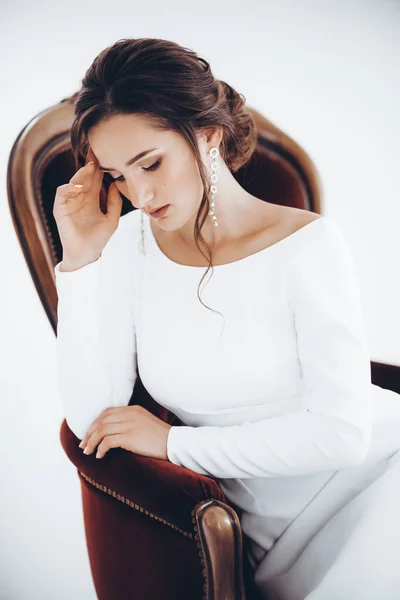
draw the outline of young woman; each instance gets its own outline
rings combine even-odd
[[[146,456],[167,460],[218,479],[226,496],[243,510],[241,529],[248,539],[257,584],[264,598],[284,600],[398,600],[400,592],[400,395],[371,384],[369,351],[352,252],[334,221],[311,212],[262,201],[246,192],[231,175],[248,161],[257,145],[253,121],[244,108],[244,98],[226,83],[215,79],[206,60],[170,41],[154,39],[123,39],[101,52],[86,73],[76,100],[71,139],[77,163],[83,165],[68,183],[57,188],[54,210],[63,248],[63,259],[55,268],[59,301],[57,342],[60,392],[68,425],[81,440],[87,454],[97,449],[100,458],[115,446]],[[151,397],[177,415],[186,425],[173,428],[138,406],[128,406],[138,370]],[[103,177],[112,178],[105,211],[98,206]],[[122,193],[138,209],[121,217]],[[199,286],[212,266],[214,271],[199,296]]]

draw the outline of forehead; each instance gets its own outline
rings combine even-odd
[[[155,147],[166,150],[185,144],[184,138],[173,130],[162,130],[158,128],[144,115],[131,114],[129,115],[115,115],[104,120],[92,127],[88,133],[88,141],[96,157],[101,164],[109,165],[127,160],[146,149]]]
[[[96,144],[102,145],[104,143],[111,143],[116,139],[120,144],[125,138],[134,141],[143,139],[148,140],[155,139],[153,140],[167,139],[172,137],[177,134],[170,130],[162,130],[154,126],[145,116],[132,114],[133,115],[114,115],[103,120],[91,128],[88,133],[88,140],[93,149]]]

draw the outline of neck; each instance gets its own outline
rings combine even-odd
[[[218,181],[216,182],[217,192],[214,199],[215,204],[214,213],[217,218],[218,226],[214,226],[212,219],[208,215],[202,228],[201,232],[208,245],[215,250],[243,237],[246,233],[257,199],[245,191],[235,179],[224,163],[220,171]],[[191,217],[180,229],[176,232],[182,242],[190,248],[195,248],[194,229],[198,206]]]

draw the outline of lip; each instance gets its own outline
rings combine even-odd
[[[170,205],[168,204],[152,212],[147,212],[148,215],[153,218],[158,218],[164,216],[164,215],[167,211]]]

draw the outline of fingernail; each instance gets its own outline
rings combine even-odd
[[[83,441],[81,441],[79,445],[80,448],[84,447],[83,446]]]
[[[88,454],[88,450],[85,446],[85,450],[84,448],[83,453]]]
[[[78,188],[82,188],[83,186],[83,184],[74,184],[74,187]]]
[[[94,161],[89,161],[91,162],[87,163],[87,166],[90,166],[88,167],[93,168],[95,165]]]

